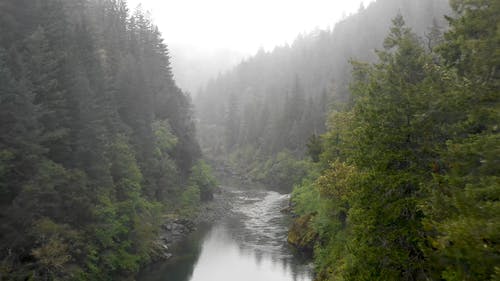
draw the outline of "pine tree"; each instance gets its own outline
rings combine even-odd
[[[23,213],[14,212],[12,206],[17,198],[22,192],[22,188],[36,175],[44,150],[39,143],[39,137],[40,131],[37,119],[39,111],[33,103],[34,95],[29,86],[28,81],[24,78],[19,82],[12,74],[6,59],[6,51],[0,47],[0,95],[0,141],[0,234],[0,249],[4,249],[5,253],[2,257],[10,263],[17,258],[14,253],[28,241],[24,232],[27,226],[23,219]]]
[[[498,125],[500,109],[499,103],[500,83],[500,40],[499,25],[500,3],[496,1],[465,1],[458,0],[450,2],[456,14],[457,18],[448,18],[451,28],[445,35],[445,42],[439,48],[450,73],[448,77],[450,81],[449,91],[451,95],[448,101],[461,106],[460,111],[450,125],[454,134],[442,151],[442,161],[436,171],[434,183],[428,187],[432,195],[426,210],[428,216],[427,225],[432,234],[429,239],[428,255],[435,260],[435,277],[447,280],[498,280],[500,276],[499,220],[500,208],[499,204],[500,186],[498,181],[500,152],[497,146],[500,142]]]
[[[353,163],[360,172],[359,186],[352,197],[349,219],[353,227],[351,244],[353,259],[346,273],[348,280],[424,280],[427,273],[427,262],[420,247],[424,240],[422,221],[424,215],[419,208],[419,203],[422,197],[421,183],[429,180],[429,165],[436,156],[433,152],[434,133],[432,116],[426,114],[429,109],[429,102],[439,94],[433,90],[432,80],[426,78],[434,76],[430,57],[419,43],[415,35],[405,25],[403,19],[400,15],[393,20],[393,26],[384,43],[384,50],[378,52],[380,62],[361,71],[365,73],[352,85],[355,94],[354,119],[351,129],[354,133],[354,149],[351,155]]]
[[[226,118],[227,122],[225,128],[225,143],[226,151],[230,151],[233,147],[233,146],[237,144],[237,141],[239,137],[240,117],[238,98],[236,94],[232,94],[227,107],[227,116]]]
[[[160,210],[175,210],[185,190],[203,190],[203,197],[210,198],[213,187],[206,184],[209,177],[205,169],[196,175],[196,182],[189,179],[198,170],[192,169],[200,155],[196,140],[190,100],[176,85],[171,71],[168,50],[157,29],[141,11],[131,17],[123,0],[84,1],[80,0],[62,0],[18,1],[6,0],[0,4],[1,23],[0,52],[0,252],[0,276],[9,280],[111,280],[127,278],[135,274],[140,265],[150,260],[155,251],[154,242],[158,233]]]
[[[1,205],[12,203],[12,201],[20,191],[20,186],[35,174],[38,160],[43,152],[43,148],[39,144],[39,126],[37,119],[39,112],[37,107],[33,104],[34,96],[26,79],[22,78],[19,82],[12,75],[6,60],[6,52],[0,47],[0,87],[2,90],[0,93],[0,113],[2,122],[0,124],[0,171],[2,180],[0,184],[1,195]]]

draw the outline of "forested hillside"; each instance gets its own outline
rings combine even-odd
[[[301,35],[289,46],[278,47],[271,52],[259,51],[255,56],[244,61],[233,69],[211,81],[195,100],[199,121],[200,140],[203,150],[215,160],[221,160],[229,155],[230,161],[226,163],[235,171],[248,177],[269,183],[290,185],[285,174],[300,174],[305,168],[302,163],[291,164],[294,158],[303,159],[306,145],[310,141],[314,142],[314,137],[325,132],[326,116],[330,106],[340,108],[350,101],[351,95],[348,89],[351,73],[350,59],[374,61],[376,57],[375,49],[380,48],[390,25],[390,19],[400,12],[419,35],[423,37],[427,44],[436,44],[430,36],[433,26],[438,29],[445,29],[447,24],[443,16],[450,12],[447,0],[378,0],[365,9],[362,5],[358,12],[338,23],[330,30],[319,30]],[[267,172],[270,166],[275,166],[277,171]],[[279,163],[288,163],[278,168]],[[269,160],[266,166],[260,165]]]
[[[300,249],[313,255],[318,280],[500,280],[500,181],[499,121],[500,65],[500,2],[495,0],[461,0],[441,1],[379,0],[337,24],[332,31],[320,31],[300,36],[292,45],[278,48],[271,52],[261,52],[211,82],[198,98],[202,147],[212,158],[243,177],[276,186],[295,186],[292,198],[292,208],[297,216],[287,239]]]
[[[500,280],[500,181],[499,145],[500,95],[500,1],[471,1],[455,0],[450,2],[455,15],[447,18],[450,26],[444,36],[434,33],[437,44],[430,47],[406,24],[402,16],[396,16],[375,62],[352,62],[354,70],[350,89],[354,100],[343,109],[330,112],[328,120],[328,130],[318,142],[318,162],[304,181],[295,188],[293,199],[296,212],[302,216],[296,220],[288,239],[300,248],[313,250],[318,280]]]
[[[299,36],[290,46],[277,47],[271,52],[261,51],[213,80],[197,95],[195,119],[190,97],[177,86],[171,69],[169,49],[147,12],[129,10],[124,0],[0,0],[0,280],[131,280],[138,279],[206,280],[205,276],[223,276],[220,281],[262,279],[331,281],[335,280],[500,281],[500,0],[377,0],[336,24],[331,30],[319,30]],[[168,259],[175,237],[181,239],[196,227],[198,213],[210,217],[209,227],[201,227],[178,249],[180,256],[144,270],[144,266],[161,257]],[[222,173],[237,175],[239,183],[218,189],[207,164],[201,160],[203,151]],[[289,213],[293,218],[287,241],[314,259],[314,271],[293,255],[285,243]],[[265,183],[272,191],[246,183],[241,179]],[[294,189],[290,198],[279,188]],[[201,146],[197,141],[195,126],[199,127]]]
[[[1,0],[0,5],[0,280],[107,280],[130,279],[142,264],[150,260],[154,254],[160,215],[166,212],[181,213],[194,207],[201,197],[208,198],[209,186],[202,184],[205,166],[199,162],[200,150],[196,140],[190,100],[176,85],[171,72],[168,50],[157,28],[141,10],[130,13],[124,0]]]

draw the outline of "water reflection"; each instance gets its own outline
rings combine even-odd
[[[274,192],[254,190],[247,191],[235,190],[233,192],[236,198],[234,205],[235,216],[215,225],[204,228],[194,234],[179,247],[178,252],[183,254],[174,260],[152,267],[141,273],[139,280],[146,281],[246,281],[308,281],[312,280],[310,267],[306,266],[294,256],[286,243],[286,218],[279,212],[287,202],[288,196]]]
[[[211,226],[202,226],[199,230],[190,235],[186,240],[177,245],[174,258],[167,261],[157,263],[149,266],[139,273],[136,279],[140,281],[186,281],[190,280],[195,266],[199,258],[206,233],[210,230]]]
[[[311,280],[310,276],[306,270],[291,270],[291,267],[300,265],[293,263],[293,256],[285,257],[281,254],[275,255],[271,251],[253,250],[238,243],[233,238],[226,225],[216,225],[206,237],[202,249],[201,254],[195,266],[193,274],[189,280],[192,281],[230,281],[234,280],[249,281],[261,280],[262,281],[288,281],[293,280],[302,281]]]

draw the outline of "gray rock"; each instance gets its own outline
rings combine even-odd
[[[204,203],[200,208],[198,215],[194,220],[183,218],[167,218],[161,227],[161,230],[158,237],[156,253],[156,259],[168,259],[172,257],[171,249],[174,245],[182,240],[190,233],[196,230],[197,225],[201,223],[212,223],[232,214],[232,203],[234,199],[233,193],[222,187],[214,196],[214,200]]]

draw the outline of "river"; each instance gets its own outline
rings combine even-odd
[[[231,198],[232,214],[216,223],[201,226],[176,247],[173,259],[152,265],[140,272],[137,280],[142,281],[308,281],[312,280],[312,268],[307,262],[296,255],[286,242],[287,230],[290,218],[280,212],[288,203],[289,195],[257,188],[246,189],[224,187]]]

